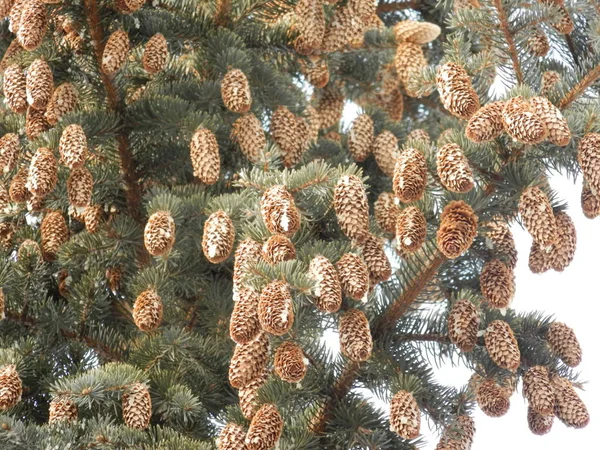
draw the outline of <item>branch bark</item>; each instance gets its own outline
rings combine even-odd
[[[504,35],[507,42],[508,48],[509,53],[518,83],[521,84],[523,83],[523,78],[518,57],[518,54],[514,40],[509,28],[507,16],[505,11],[502,5],[502,0],[494,0],[494,5],[498,12],[500,23],[500,27]]]
[[[559,104],[559,109],[564,109],[567,107],[575,100],[600,77],[600,64],[598,64],[583,77],[562,99]]]

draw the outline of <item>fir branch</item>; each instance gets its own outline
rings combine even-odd
[[[564,110],[566,108],[574,101],[589,87],[600,77],[600,63],[594,66],[581,80],[568,91],[559,103],[559,108]]]
[[[518,83],[522,84],[524,80],[518,57],[518,51],[508,25],[508,18],[502,4],[502,0],[494,0],[493,2],[496,9],[497,9],[500,22],[500,27],[505,37],[508,46],[508,50]]]

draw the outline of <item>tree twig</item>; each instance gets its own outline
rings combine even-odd
[[[494,0],[494,5],[498,12],[498,16],[500,21],[500,27],[505,37],[508,46],[508,50],[512,63],[518,83],[521,84],[523,83],[523,76],[521,70],[516,47],[514,40],[509,28],[506,13],[502,5],[502,0]]]
[[[558,105],[560,109],[564,109],[567,107],[575,100],[589,87],[600,77],[600,64],[598,64],[585,75],[563,98]]]

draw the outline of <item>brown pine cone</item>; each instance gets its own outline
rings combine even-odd
[[[76,208],[86,208],[91,202],[92,192],[93,194],[94,181],[92,175],[88,169],[84,167],[71,170],[67,183],[67,192],[70,204]]]
[[[63,396],[54,398],[50,403],[49,410],[49,417],[48,424],[54,424],[64,422],[72,422],[77,420],[78,416],[78,408],[76,403],[68,398]]]
[[[133,309],[133,318],[136,325],[141,331],[151,331],[159,327],[162,321],[163,313],[163,305],[162,300],[155,290],[149,289],[139,294],[135,301]]]
[[[404,203],[408,203],[420,200],[424,194],[427,182],[427,165],[425,157],[421,152],[413,148],[408,148],[401,152],[397,160],[393,176],[393,189],[396,196]]]
[[[296,5],[294,13],[294,27],[298,34],[297,38],[294,43],[294,47],[299,54],[308,55],[321,48],[325,37],[326,23],[325,15],[322,2],[318,0],[300,0]]]
[[[548,131],[548,140],[552,143],[561,147],[565,147],[571,141],[571,132],[568,124],[559,109],[555,106],[545,97],[534,97],[530,100],[530,104],[534,112],[542,121],[545,125]]]
[[[281,152],[284,161],[289,163],[290,160],[295,160],[300,152],[301,141],[299,137],[298,122],[295,115],[284,106],[279,106],[273,114],[271,120],[270,127],[271,135]]]
[[[480,107],[479,99],[471,84],[471,80],[464,68],[456,63],[446,63],[438,68],[436,78],[436,83],[440,98],[445,108],[452,114],[462,119],[468,120]]]
[[[398,156],[398,142],[394,134],[387,130],[385,130],[375,138],[372,145],[372,150],[376,163],[385,175],[391,177],[394,175],[394,170]]]
[[[523,393],[529,403],[529,408],[543,416],[551,416],[554,414],[555,398],[549,376],[548,369],[543,366],[535,366],[528,369],[523,378]]]
[[[382,192],[374,204],[374,213],[377,224],[384,231],[391,233],[395,233],[397,220],[401,212],[400,208],[396,203],[394,193]]]
[[[317,255],[311,261],[309,267],[309,275],[315,282],[315,287],[314,291],[315,299],[315,305],[322,311],[331,313],[339,311],[342,301],[342,289],[338,273],[334,265],[325,257],[321,255]]]
[[[21,144],[18,135],[13,133],[8,133],[0,138],[0,170],[4,173],[10,172],[16,167],[21,151]]]
[[[240,69],[231,69],[226,73],[221,82],[221,93],[222,99],[225,105],[230,111],[238,113],[245,113],[249,111],[252,104],[252,98],[249,84],[246,76]]]
[[[573,31],[574,27],[574,23],[571,18],[569,13],[564,6],[560,5],[559,8],[560,20],[558,22],[550,24],[555,28],[558,33],[563,34],[569,34]]]
[[[247,274],[247,273],[255,263],[261,259],[261,248],[260,244],[250,238],[247,238],[240,242],[235,252],[233,275],[233,295],[234,301],[237,301],[237,293],[243,286],[244,278]]]
[[[445,429],[440,440],[435,449],[436,450],[467,450],[471,448],[472,443],[475,432],[474,420],[469,416],[465,415],[457,416],[457,419],[455,423]],[[456,5],[456,1],[453,3]]]
[[[396,239],[398,250],[404,254],[410,254],[415,252],[421,248],[425,241],[427,236],[427,226],[426,219],[423,213],[420,209],[411,206],[404,209],[398,216],[396,224]]]
[[[327,53],[331,53],[339,51],[349,47],[357,48],[362,46],[364,37],[365,25],[355,13],[350,8],[342,6],[335,9],[334,14],[330,21],[323,40],[322,50]]]
[[[345,175],[340,178],[335,187],[334,192],[334,207],[338,223],[343,233],[349,238],[360,244],[366,240],[369,235],[369,207],[365,188],[361,179],[354,175]]]
[[[420,141],[426,144],[426,145],[430,145],[431,143],[431,138],[427,132],[428,131],[426,131],[422,129],[413,129],[407,136],[407,141],[412,140]]]
[[[159,211],[152,214],[149,218],[144,231],[144,243],[147,250],[152,256],[160,256],[170,252],[175,242],[175,223],[169,212],[163,211]]]
[[[409,82],[410,78],[419,73],[428,64],[423,52],[422,47],[418,44],[410,42],[400,42],[397,46],[396,53],[394,59],[394,64],[397,74],[398,79],[405,90]]]
[[[146,2],[146,0],[114,0],[114,8],[122,14],[130,14],[140,9]]]
[[[29,107],[27,110],[26,116],[25,129],[28,140],[33,141],[37,139],[40,135],[50,129],[50,125],[46,119],[44,111],[39,110]]]
[[[11,200],[16,203],[22,203],[27,201],[31,197],[31,193],[29,191],[26,186],[28,173],[28,169],[25,167],[21,167],[15,175],[11,181],[9,188],[9,196]]]
[[[581,198],[581,204],[582,210],[585,216],[589,219],[594,219],[600,215],[600,198],[592,192],[588,184],[584,182],[582,189]]]
[[[290,236],[299,230],[300,226],[300,214],[295,205],[294,198],[284,185],[277,185],[269,188],[264,192],[261,201],[261,214],[267,228],[272,234],[282,234]]]
[[[569,380],[556,375],[551,378],[551,382],[555,397],[555,411],[556,415],[566,426],[576,428],[584,428],[589,423],[590,417],[586,406],[580,398]]]
[[[461,201],[452,201],[445,206],[440,218],[440,227],[437,233],[437,245],[441,252],[447,257],[452,259],[456,258],[469,249],[478,232],[477,228],[478,222],[478,218],[471,207],[467,204]]]
[[[306,61],[300,61],[301,66],[301,70],[308,82],[314,87],[318,89],[322,89],[328,84],[330,77],[329,67],[327,61],[321,57],[313,55],[308,57]]]
[[[213,213],[209,216],[204,224],[202,243],[203,253],[207,260],[214,264],[218,264],[226,260],[232,252],[235,239],[235,228],[229,216],[224,211],[220,210]]]
[[[548,130],[544,122],[539,115],[535,113],[534,109],[527,100],[519,96],[510,99],[505,102],[502,113],[502,120],[505,132],[513,139],[522,143],[532,145],[537,144],[545,140],[548,136]]]
[[[479,330],[479,312],[476,306],[470,301],[466,299],[461,299],[454,303],[448,315],[448,335],[452,343],[458,347],[462,352],[471,352],[477,343],[477,334]]]
[[[274,369],[276,374],[284,381],[291,383],[298,383],[303,379],[307,371],[307,368],[303,351],[298,345],[290,341],[285,341],[277,348],[274,359]]]
[[[363,259],[358,255],[351,253],[345,253],[340,259],[337,264],[337,269],[343,292],[349,297],[355,300],[363,301],[368,293],[369,285],[369,270]]]
[[[152,413],[152,403],[149,391],[145,384],[139,383],[135,383],[128,388],[126,392],[122,394],[122,413],[124,422],[128,427],[140,430],[148,428]]]
[[[48,28],[48,18],[45,4],[40,0],[28,0],[23,3],[22,12],[20,16],[19,25],[16,31],[17,38],[20,44],[25,50],[30,51],[35,50],[42,42]]]
[[[279,234],[270,236],[268,240],[263,244],[262,251],[262,256],[265,261],[272,265],[282,262],[294,259],[296,258],[296,250],[294,245],[290,239],[287,236]]]
[[[423,45],[433,41],[440,35],[441,31],[440,27],[435,24],[427,22],[422,22],[411,20],[405,20],[397,23],[393,29],[396,40],[396,42],[409,42],[420,45]]]
[[[577,158],[581,167],[585,181],[594,195],[600,195],[600,134],[596,133],[588,133],[583,137],[579,143]]]
[[[29,67],[27,71],[26,82],[27,102],[34,108],[40,110],[45,110],[54,90],[54,85],[52,69],[50,67],[47,62],[42,59],[36,59]]]
[[[552,207],[545,193],[539,187],[536,186],[527,188],[522,192],[519,203],[519,212],[524,226],[534,239],[543,249],[547,249],[555,243],[558,236],[557,224]]]
[[[149,39],[144,48],[144,52],[142,60],[143,66],[147,73],[154,74],[160,72],[165,68],[169,54],[167,41],[161,33],[156,33]]]
[[[86,207],[83,214],[84,222],[87,231],[92,234],[97,232],[102,220],[102,207],[99,205],[91,205]]]
[[[2,58],[0,62],[0,71],[4,71],[16,56],[24,52],[25,51],[21,46],[16,38],[11,41]]]
[[[566,212],[560,212],[555,215],[557,226],[557,238],[549,255],[549,260],[550,264],[554,270],[561,272],[572,262],[575,253],[577,240],[576,231],[573,221]]]
[[[338,123],[342,116],[344,107],[345,99],[340,89],[335,86],[328,84],[325,88],[321,90],[321,94],[316,108],[319,114],[321,128],[325,129],[329,128]]]
[[[63,83],[55,89],[49,102],[44,116],[47,121],[50,125],[56,125],[63,116],[75,110],[78,104],[78,94],[74,87],[71,83]]]
[[[497,254],[503,257],[503,261],[509,269],[515,269],[518,257],[516,248],[514,238],[507,222],[500,220],[495,220],[485,224],[488,229],[486,236],[495,252]]]
[[[511,303],[515,293],[515,287],[514,274],[500,259],[492,259],[484,264],[480,277],[481,291],[485,300],[491,308],[503,309],[508,308]]]
[[[51,149],[44,147],[40,147],[33,156],[30,163],[28,174],[26,187],[30,191],[32,195],[41,198],[45,197],[54,190],[58,180],[57,169],[58,171],[58,164]]]
[[[260,121],[253,113],[247,113],[236,120],[233,124],[231,133],[231,137],[239,146],[243,154],[253,163],[257,162],[261,153],[265,147],[267,143],[264,130]]]
[[[258,316],[262,329],[268,333],[279,336],[286,334],[292,327],[294,319],[293,303],[289,285],[281,281],[277,280],[269,283],[261,292],[258,305]]]
[[[14,406],[21,400],[22,392],[22,382],[14,364],[13,364],[3,366],[0,370],[0,410],[5,410]]]
[[[374,125],[371,117],[367,114],[361,114],[353,121],[348,134],[348,149],[355,161],[360,162],[364,161],[371,152],[374,139]]]
[[[105,74],[110,75],[118,71],[125,62],[127,60],[130,49],[130,41],[127,32],[123,30],[117,30],[110,35],[104,47],[102,55],[102,70]]]
[[[550,48],[550,44],[547,37],[545,33],[541,28],[536,26],[530,33],[527,42],[527,47],[530,54],[537,57],[543,57],[549,52]]]
[[[26,78],[22,70],[19,65],[13,64],[5,69],[3,81],[3,91],[7,106],[15,113],[22,114],[27,110]]]
[[[528,407],[527,419],[529,428],[532,433],[536,435],[544,435],[551,431],[554,419],[554,414],[546,416],[541,415],[535,411],[530,407]]]
[[[276,447],[282,432],[284,423],[282,418],[276,406],[272,404],[264,404],[257,412],[251,422],[245,440],[246,447],[250,450],[270,450]]]
[[[255,339],[261,330],[260,323],[258,317],[258,308],[259,294],[251,288],[239,287],[237,302],[235,300],[234,308],[231,316],[229,329],[231,339],[238,344],[245,344]]]
[[[540,93],[543,96],[547,96],[555,87],[558,82],[560,82],[561,78],[560,73],[553,71],[545,71],[542,75],[542,85]]]
[[[209,130],[205,128],[199,128],[194,134],[190,143],[190,156],[192,164],[194,176],[198,178],[203,183],[207,185],[215,184],[219,178],[221,162],[220,163],[219,147],[215,135]]]
[[[418,405],[413,395],[409,391],[400,390],[393,397],[390,404],[390,430],[396,433],[404,439],[414,439],[418,437],[420,433],[421,419],[421,413]]]
[[[341,352],[351,360],[356,362],[365,361],[369,359],[371,355],[373,347],[373,343],[368,319],[363,312],[355,309],[351,309],[344,313],[341,318],[339,324],[339,337]]]
[[[531,272],[535,274],[545,273],[552,268],[551,266],[550,253],[546,250],[541,248],[537,242],[533,241],[530,251],[528,262],[528,266]]]
[[[546,337],[549,347],[567,366],[574,367],[578,366],[580,364],[582,357],[582,350],[575,334],[573,330],[563,323],[559,322],[554,322],[549,328]]]
[[[477,402],[481,410],[487,415],[491,417],[500,417],[506,414],[510,407],[509,395],[507,391],[496,383],[493,379],[485,379],[479,386],[477,390]]]
[[[229,382],[233,388],[240,389],[247,386],[263,372],[266,366],[269,355],[269,342],[266,333],[260,333],[255,339],[245,344],[240,345],[236,345],[229,367]]]
[[[251,420],[259,409],[260,405],[258,401],[258,391],[266,382],[271,372],[265,367],[250,383],[242,388],[240,388],[238,393],[240,408],[245,418]]]
[[[375,236],[371,235],[364,243],[362,247],[362,255],[369,272],[369,278],[371,285],[386,281],[390,278],[392,271],[391,265],[386,255],[381,241]]]
[[[219,450],[245,450],[247,449],[244,442],[246,436],[246,432],[243,427],[233,422],[228,422],[222,430],[219,436],[217,446]]]
[[[59,150],[61,158],[61,163],[72,169],[82,167],[86,160],[88,151],[87,146],[87,139],[83,128],[77,124],[70,124],[63,131],[59,143]]]
[[[517,341],[508,323],[500,320],[495,320],[488,325],[485,334],[485,346],[492,360],[499,366],[513,372],[517,370],[520,364],[520,358],[521,356]]]
[[[500,136],[504,130],[502,119],[502,113],[504,106],[504,102],[499,101],[486,104],[471,116],[465,130],[465,134],[468,139],[477,143],[487,142]]]
[[[448,143],[440,148],[437,155],[437,172],[441,182],[448,191],[459,193],[465,193],[470,191],[474,186],[474,182],[473,173],[469,165],[468,159],[464,155],[460,147],[454,143]]]

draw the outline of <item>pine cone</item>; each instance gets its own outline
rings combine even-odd
[[[163,307],[162,300],[155,290],[149,289],[139,294],[135,301],[133,309],[133,318],[136,325],[141,331],[151,331],[159,327],[162,321],[163,311]]]
[[[32,257],[37,261],[41,260],[42,256],[41,250],[37,242],[33,240],[29,239],[25,239],[20,245],[17,252],[17,260],[22,261]]]
[[[533,29],[527,40],[527,47],[530,54],[537,57],[543,57],[549,52],[550,48],[550,44],[546,35],[541,28],[536,26]]]
[[[371,117],[367,114],[361,114],[353,121],[348,134],[348,149],[355,161],[362,162],[367,158],[372,149],[374,138],[374,125]]]
[[[538,413],[530,407],[528,407],[527,419],[529,428],[532,433],[539,436],[544,435],[551,431],[554,419],[554,414],[543,416]]]
[[[148,41],[145,46],[142,62],[144,68],[148,73],[153,74],[160,72],[165,68],[169,54],[167,41],[161,33],[155,33]]]
[[[10,10],[9,19],[9,30],[15,35],[18,31],[20,26],[20,22],[23,10],[27,0],[15,0]]]
[[[596,133],[588,133],[579,142],[577,158],[581,167],[585,181],[594,195],[600,195],[600,134]]]
[[[491,308],[503,309],[508,308],[511,303],[515,293],[515,287],[514,274],[500,259],[492,259],[484,264],[480,277],[481,291],[485,300]]]
[[[251,288],[240,287],[238,291],[238,298],[235,302],[233,311],[231,316],[229,329],[231,339],[238,344],[247,344],[258,336],[261,330],[260,323],[258,317],[258,308],[259,294]]]
[[[427,164],[424,155],[419,151],[413,148],[408,148],[400,153],[395,166],[393,178],[393,189],[396,196],[404,203],[408,203],[420,200],[424,194],[427,182]]]
[[[294,245],[288,237],[284,235],[273,235],[263,244],[262,251],[262,256],[265,261],[272,265],[285,261],[291,260],[296,258],[296,250]]]
[[[478,218],[471,207],[467,204],[461,201],[452,201],[445,206],[440,218],[440,227],[437,233],[437,243],[440,250],[445,256],[452,259],[456,258],[469,249],[478,232],[477,230]]]
[[[437,156],[437,172],[441,182],[448,191],[459,193],[465,193],[470,191],[474,186],[474,181],[473,174],[468,161],[462,152],[461,148],[456,144],[452,143],[448,143],[439,149]]]
[[[83,208],[90,205],[94,185],[94,181],[91,173],[84,167],[80,167],[72,170],[67,181],[67,191],[70,204],[77,208]]]
[[[538,187],[529,187],[522,192],[519,204],[519,211],[524,226],[534,239],[543,249],[547,249],[555,243],[558,236],[558,232],[556,220],[552,207],[545,193]]]
[[[306,79],[314,88],[321,89],[325,87],[328,84],[330,77],[329,67],[327,61],[321,57],[312,55],[314,56],[308,56],[307,61],[300,61],[302,73],[303,73]]]
[[[320,124],[320,119],[318,111],[312,106],[309,105],[304,108],[304,115],[308,124],[308,139],[310,143],[316,142],[319,136]]]
[[[462,352],[471,352],[477,343],[477,334],[479,330],[479,312],[476,306],[470,301],[466,299],[461,299],[456,301],[449,312],[448,319],[448,335],[452,343],[458,347]]]
[[[500,417],[506,414],[510,407],[509,395],[505,389],[500,386],[492,379],[484,379],[477,389],[477,402],[481,410],[487,415],[491,417]]]
[[[282,234],[290,236],[299,230],[300,226],[300,214],[297,209],[292,195],[284,185],[277,185],[269,188],[264,192],[261,201],[261,214],[267,228],[272,234]]]
[[[269,354],[269,342],[266,333],[261,333],[254,339],[246,344],[236,345],[229,367],[229,382],[233,388],[240,389],[246,386],[261,374],[266,366]]]
[[[78,102],[78,94],[74,87],[71,83],[63,83],[55,89],[49,102],[44,116],[49,125],[56,125],[63,115],[68,114],[76,109]]]
[[[52,150],[46,147],[40,147],[33,156],[30,163],[26,187],[30,191],[32,195],[42,198],[48,195],[56,186],[58,179],[57,173],[58,167],[57,161],[53,154]]]
[[[11,200],[16,203],[22,203],[27,201],[31,197],[31,193],[29,191],[26,186],[27,181],[28,171],[26,167],[21,167],[15,175],[11,181],[9,188],[9,196]]]
[[[102,220],[102,207],[99,205],[91,205],[86,207],[83,214],[84,222],[87,231],[92,234],[97,232]]]
[[[470,450],[475,432],[474,420],[469,416],[465,415],[457,416],[457,419],[455,423],[445,429],[439,442],[435,449],[436,450]]]
[[[561,81],[561,77],[560,74],[554,71],[545,71],[542,75],[542,84],[541,88],[540,95],[544,96],[548,96],[549,92],[554,89],[557,83]]]
[[[551,381],[555,396],[555,412],[557,417],[567,426],[579,429],[588,425],[590,419],[588,411],[585,405],[578,395],[570,381],[568,379],[557,376],[553,376]]]
[[[139,383],[135,383],[128,388],[126,392],[122,394],[122,413],[124,422],[128,427],[141,430],[148,428],[152,413],[152,403],[150,394],[145,384]]]
[[[260,121],[254,114],[248,113],[238,118],[233,124],[231,133],[231,137],[239,146],[242,152],[248,160],[254,163],[258,161],[261,152],[267,144],[264,130]]]
[[[392,271],[391,265],[386,255],[381,241],[376,236],[372,235],[367,238],[362,247],[362,255],[368,269],[369,274],[369,278],[371,285],[386,281],[390,278]]]
[[[561,147],[565,147],[571,141],[571,132],[568,124],[559,109],[555,106],[545,97],[535,97],[530,100],[530,104],[534,112],[541,120],[545,125],[548,131],[548,140],[552,143]]]
[[[284,422],[275,405],[271,404],[264,404],[257,412],[251,422],[245,440],[246,447],[250,450],[270,450],[275,448],[282,433]]]
[[[339,311],[342,301],[342,289],[338,273],[334,265],[325,257],[321,255],[317,255],[311,261],[309,267],[309,275],[315,282],[314,294],[315,296],[315,305],[322,311],[331,313]]]
[[[43,254],[45,260],[54,260],[59,249],[69,238],[69,231],[66,223],[62,215],[59,211],[49,211],[44,217],[41,224],[41,238]]]
[[[290,341],[284,341],[277,349],[274,359],[274,369],[278,376],[284,381],[291,383],[299,383],[304,377],[307,370],[303,351],[298,345]]]
[[[243,427],[233,422],[228,422],[222,430],[219,436],[218,441],[218,450],[248,450],[244,442],[246,435],[246,433]]]
[[[109,287],[112,292],[118,292],[120,288],[120,285],[123,273],[122,269],[119,267],[110,267],[106,270],[105,277]]]
[[[12,171],[15,168],[19,158],[21,150],[21,144],[18,135],[13,133],[8,133],[0,138],[0,169],[5,173]]]
[[[361,301],[365,299],[369,288],[369,271],[368,267],[361,257],[352,253],[345,253],[340,259],[337,264],[337,269],[343,292],[352,299]]]
[[[45,110],[54,90],[53,72],[47,62],[42,59],[36,59],[29,67],[27,71],[26,82],[27,101],[31,107],[40,110]]]
[[[117,30],[111,34],[106,42],[102,55],[102,70],[105,74],[110,75],[118,71],[125,62],[127,60],[130,49],[130,44],[129,37],[126,31],[122,30]]]
[[[383,102],[382,107],[392,121],[398,122],[402,120],[404,109],[404,98],[402,93],[398,88],[388,94]]]
[[[301,142],[298,131],[298,123],[295,115],[288,110],[285,106],[279,106],[272,116],[270,125],[271,135],[281,152],[284,160],[294,160],[300,152],[300,146]]]
[[[513,139],[522,143],[532,145],[537,144],[545,140],[548,135],[548,130],[544,122],[540,116],[535,113],[534,109],[528,101],[519,96],[512,98],[505,102],[502,114],[502,120],[504,129]]]
[[[514,239],[509,227],[508,223],[501,220],[497,220],[486,223],[488,230],[486,236],[495,252],[497,254],[503,257],[503,261],[509,269],[515,270],[517,259],[517,252]]]
[[[340,178],[335,187],[334,192],[334,207],[338,223],[343,233],[349,238],[360,244],[365,241],[369,234],[369,207],[365,188],[361,179],[354,175],[345,175]]]
[[[362,46],[364,37],[365,25],[355,13],[351,9],[346,6],[336,8],[333,16],[329,23],[329,27],[326,29],[323,41],[322,50],[327,53],[331,53],[339,51],[349,47],[357,48]]]
[[[588,184],[584,182],[582,190],[581,199],[581,204],[582,210],[585,216],[589,219],[594,219],[600,215],[600,200],[599,196],[594,194],[591,190]]]
[[[114,6],[117,11],[122,14],[130,14],[140,9],[146,2],[146,0],[114,0]]]
[[[499,366],[513,372],[517,370],[520,364],[520,352],[517,341],[508,323],[500,320],[495,320],[488,325],[485,334],[485,346],[492,360]]]
[[[294,27],[298,34],[293,46],[299,54],[308,55],[321,48],[325,36],[326,24],[325,15],[322,2],[319,0],[301,0],[296,4],[294,18],[295,22]]]
[[[214,264],[218,264],[226,260],[232,252],[235,239],[235,228],[229,216],[224,211],[220,210],[210,215],[204,224],[204,228],[202,242],[203,253],[207,260]]]
[[[163,211],[159,211],[152,214],[149,218],[144,230],[144,243],[147,251],[154,256],[160,256],[170,252],[175,242],[175,223],[169,212]]]
[[[397,74],[398,79],[402,86],[406,87],[411,77],[418,73],[428,65],[427,61],[425,57],[421,46],[417,44],[409,42],[400,42],[397,47],[394,59],[394,64]]]
[[[548,369],[543,366],[535,366],[528,369],[523,378],[523,395],[528,399],[530,409],[543,416],[550,416],[554,415],[555,397],[549,377]]]
[[[49,407],[49,419],[48,423],[52,425],[53,424],[64,422],[73,422],[77,420],[78,416],[78,408],[76,403],[67,397],[61,396],[62,397],[57,397],[52,400]]]
[[[238,394],[240,407],[245,418],[251,420],[259,409],[260,405],[258,401],[258,391],[266,382],[271,372],[265,367],[249,384],[239,390]]]
[[[14,113],[21,114],[27,110],[26,78],[19,65],[13,64],[5,69],[3,81],[3,90],[7,105]]]
[[[268,333],[279,336],[286,334],[292,327],[294,320],[293,304],[289,286],[285,283],[277,280],[270,283],[263,289],[260,295],[258,306],[258,316],[262,329]]]
[[[420,45],[423,45],[433,41],[440,35],[441,31],[440,27],[432,23],[426,22],[421,22],[410,20],[405,20],[397,23],[393,29],[396,40],[396,42],[409,42]]]
[[[234,301],[237,301],[237,293],[243,286],[243,281],[247,271],[249,270],[251,266],[261,259],[261,248],[260,244],[250,238],[248,238],[239,243],[238,247],[236,250],[234,259],[233,280],[233,289]]]
[[[217,182],[219,178],[220,169],[221,161],[220,163],[219,147],[215,135],[209,130],[205,128],[199,128],[194,134],[190,143],[190,156],[192,164],[194,176],[198,178],[203,183],[207,185],[211,185]]]
[[[427,226],[426,219],[423,213],[420,209],[411,206],[404,209],[398,216],[396,224],[396,238],[398,249],[402,254],[412,254],[421,248],[425,241],[427,236]]]
[[[395,233],[397,220],[401,212],[400,207],[395,202],[395,198],[394,193],[382,192],[374,204],[374,213],[378,226],[384,231],[391,233]]]
[[[11,364],[5,366],[0,369],[0,410],[5,410],[14,406],[21,400],[22,392],[22,382],[16,369],[15,365]]]
[[[390,404],[390,430],[396,433],[404,439],[414,439],[418,437],[420,433],[421,421],[421,413],[418,405],[413,395],[409,391],[400,390],[393,397]]]
[[[446,63],[438,68],[436,78],[437,88],[444,107],[452,114],[462,119],[468,119],[480,108],[479,99],[476,92],[472,87],[470,78],[463,67],[455,63]]]
[[[528,266],[531,272],[535,274],[545,273],[552,268],[551,265],[550,253],[544,249],[543,250],[537,242],[533,241],[530,251],[528,262]]]
[[[420,141],[426,144],[426,145],[430,145],[431,143],[431,138],[427,132],[428,131],[426,131],[422,129],[413,129],[407,136],[407,141],[411,140]]]
[[[296,134],[299,144],[296,152],[292,154],[288,154],[284,155],[283,162],[284,166],[289,168],[293,167],[298,164],[302,157],[305,152],[309,148],[311,143],[310,138],[310,133],[312,132],[308,123],[304,118],[296,116]]]
[[[4,184],[0,182],[0,211],[1,211],[8,207],[11,200],[9,194],[9,193]]]
[[[398,154],[398,142],[394,134],[387,130],[385,130],[375,138],[372,145],[372,150],[377,164],[385,175],[391,177],[394,175],[394,170]]]
[[[231,111],[238,113],[245,113],[249,111],[252,104],[252,97],[247,77],[240,69],[231,69],[226,73],[221,82],[221,96],[226,107]]]
[[[35,50],[42,42],[48,27],[48,18],[45,4],[40,0],[26,0],[23,4],[18,27],[16,31],[17,38],[20,44],[25,50],[30,51]]]
[[[546,337],[549,346],[552,352],[556,354],[567,366],[574,367],[578,366],[580,364],[582,357],[582,350],[575,334],[573,330],[563,323],[559,322],[554,322],[549,328]]]
[[[559,8],[560,20],[556,23],[550,23],[555,28],[558,33],[563,34],[570,34],[574,28],[574,24],[568,12],[564,6],[560,5]]]
[[[468,139],[477,143],[487,142],[500,136],[504,130],[502,119],[502,113],[504,106],[504,102],[499,101],[486,104],[471,116],[465,130],[465,134]]]
[[[577,240],[575,227],[573,222],[566,212],[560,212],[555,215],[557,226],[557,238],[549,255],[550,264],[554,270],[561,272],[572,262],[575,253]]]
[[[369,321],[362,311],[351,309],[344,313],[341,318],[339,324],[339,337],[341,352],[352,361],[359,362],[368,360],[371,355],[373,347],[373,343],[370,330]]]
[[[362,21],[366,23],[376,12],[376,3],[369,0],[348,0],[347,4],[352,13]]]
[[[329,85],[320,91],[321,92],[316,109],[318,110],[320,121],[320,125],[322,129],[327,129],[338,123],[342,116],[344,107],[345,99],[341,91],[336,87]]]

